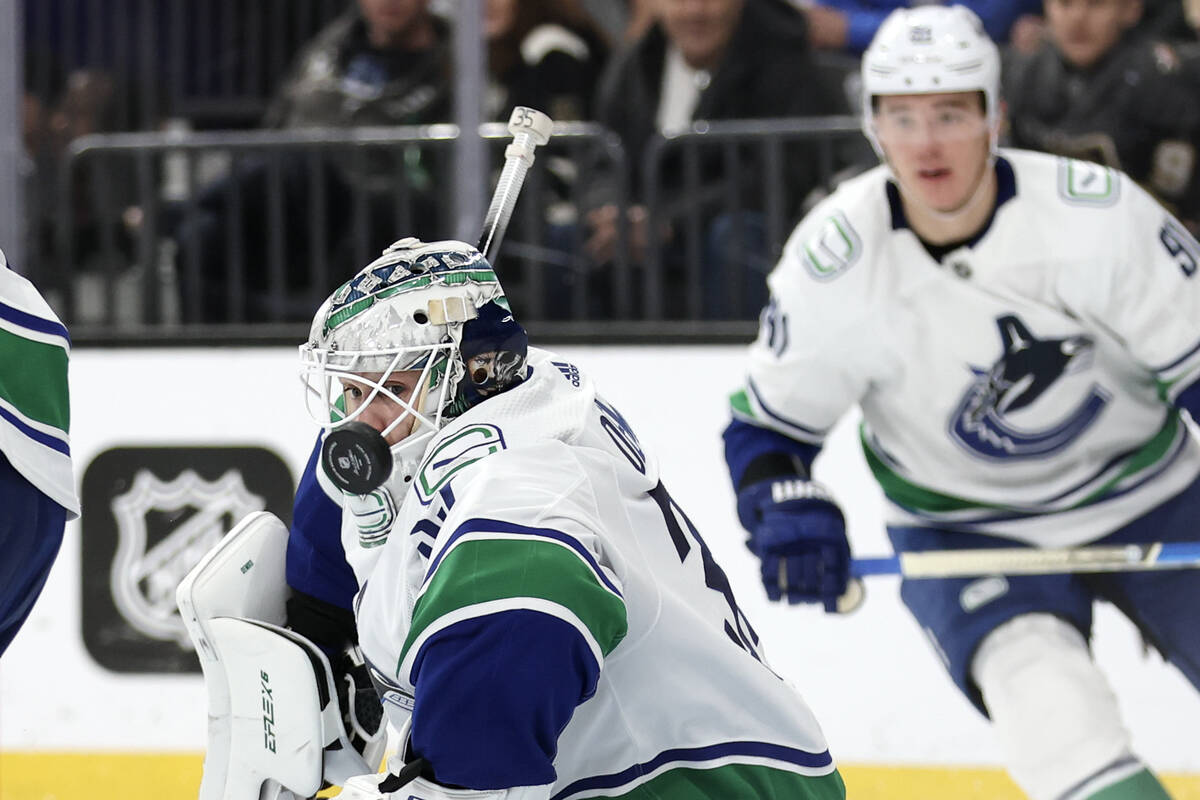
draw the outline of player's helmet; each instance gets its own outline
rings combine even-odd
[[[878,154],[883,156],[873,124],[873,99],[882,95],[928,94],[974,91],[983,92],[988,125],[992,133],[992,153],[997,148],[999,106],[1000,58],[998,49],[986,33],[978,16],[965,6],[927,5],[894,10],[883,22],[862,58],[862,74],[863,130]]]
[[[447,422],[486,397],[512,387],[525,378],[528,341],[524,329],[514,319],[498,279],[484,256],[472,246],[458,241],[423,242],[408,237],[392,244],[383,254],[337,290],[322,304],[314,319],[308,341],[299,348],[310,415],[331,433],[351,425],[379,394],[397,404],[404,410],[383,434],[414,417],[412,433],[390,448],[392,460],[408,481],[413,477],[428,441]],[[392,372],[420,370],[420,379],[407,402],[386,388]],[[347,413],[343,400],[343,379],[353,376],[367,395],[355,411]],[[387,475],[374,477],[377,486]]]

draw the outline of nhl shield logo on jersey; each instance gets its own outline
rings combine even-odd
[[[1070,414],[1051,425],[1032,430],[1015,424],[1009,416],[1030,407],[1064,375],[1084,370],[1091,364],[1094,348],[1092,337],[1079,335],[1062,338],[1038,339],[1018,316],[1007,315],[996,319],[1003,347],[1002,356],[988,369],[971,368],[976,377],[968,388],[952,417],[949,428],[952,438],[975,456],[988,459],[1014,459],[1043,457],[1066,447],[1090,427],[1108,403],[1111,394],[1093,383],[1083,399]]]
[[[266,508],[264,499],[246,489],[240,472],[231,470],[212,483],[201,478],[193,471],[186,470],[173,480],[164,483],[148,470],[137,472],[130,490],[112,499],[111,505],[119,536],[118,549],[111,568],[113,597],[119,611],[135,630],[153,639],[188,642],[188,635],[176,609],[175,590],[181,579],[228,530],[228,520],[239,520],[247,514]],[[187,508],[195,511],[154,545],[148,543],[147,516],[154,512],[173,512]]]

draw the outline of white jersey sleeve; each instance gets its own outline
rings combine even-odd
[[[734,414],[804,442],[820,444],[831,425],[866,393],[887,340],[879,329],[883,318],[867,263],[875,232],[887,221],[879,218],[878,207],[856,202],[866,180],[868,186],[880,190],[881,174],[875,169],[820,204],[797,226],[785,246],[783,256],[768,280],[771,299],[760,320],[760,334],[751,348],[744,404],[735,395]],[[853,217],[843,209],[856,207],[861,210]]]
[[[16,470],[47,496],[67,510],[69,519],[78,516],[80,508],[76,492],[70,452],[68,370],[70,343],[68,332],[32,284],[8,268],[4,255],[0,251],[0,352],[3,356],[4,373],[0,385],[0,449]]]
[[[1082,318],[1112,332],[1136,361],[1152,372],[1162,397],[1170,402],[1200,377],[1200,252],[1200,246],[1183,225],[1131,179],[1120,173],[1108,173],[1120,183],[1119,198],[1111,210],[1114,218],[1108,222],[1115,230],[1115,257],[1096,262],[1077,262],[1074,269],[1060,272],[1058,290],[1068,306],[1074,308]]]

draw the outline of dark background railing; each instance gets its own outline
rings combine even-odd
[[[300,341],[316,305],[396,237],[416,232],[426,239],[452,237],[455,125],[290,131],[134,133],[85,136],[72,143],[55,182],[57,204],[40,263],[41,284],[80,344]],[[551,144],[539,150],[496,265],[514,304],[540,334],[561,341],[741,341],[750,335],[763,295],[763,281],[808,198],[796,195],[789,163],[804,160],[817,187],[829,188],[837,170],[866,147],[854,118],[698,122],[686,133],[653,139],[639,162],[648,227],[657,243],[635,253],[628,224],[622,224],[612,258],[597,263],[586,251],[586,214],[601,184],[605,201],[629,210],[627,155],[614,135],[590,123],[557,124]],[[482,126],[494,174],[509,134],[501,123]]]
[[[463,236],[477,192],[497,175],[507,134],[502,124],[484,124],[484,168],[475,145],[453,125],[275,131],[255,129],[301,48],[351,4],[347,0],[21,0],[26,97],[58,117],[44,151],[30,152],[24,196],[25,235],[5,248],[47,296],[80,345],[297,342],[320,301],[395,238],[413,233],[427,239]],[[562,341],[743,341],[752,335],[768,273],[813,189],[824,190],[848,164],[874,162],[852,118],[698,122],[680,135],[653,138],[644,152],[627,153],[613,134],[591,123],[558,124],[553,142],[538,153],[497,265],[512,301],[541,337]],[[590,245],[589,213],[603,203],[618,208],[615,248],[601,256]],[[480,98],[486,85],[478,64],[456,61],[456,94]],[[479,54],[481,29],[459,11],[454,17],[455,52]],[[828,78],[842,80],[854,71],[839,62]]]

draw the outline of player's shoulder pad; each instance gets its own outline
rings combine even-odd
[[[810,211],[798,226],[786,245],[786,255],[801,266],[813,280],[824,283],[838,278],[862,260],[868,244],[878,228],[881,209],[886,209],[885,188],[886,172],[880,167],[846,181],[834,192]]]

